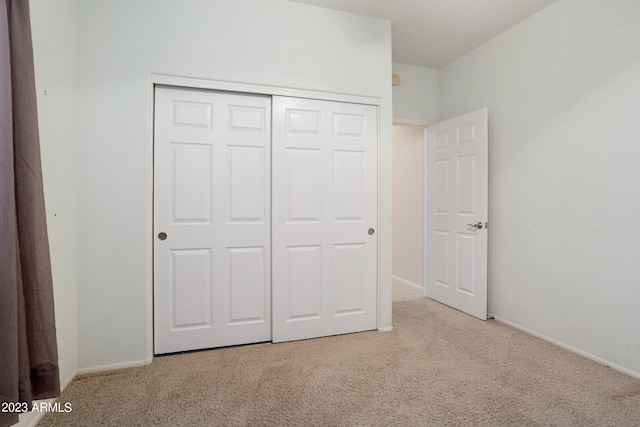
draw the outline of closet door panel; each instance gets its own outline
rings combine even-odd
[[[265,341],[271,341],[271,243],[270,239],[271,215],[271,97],[158,86],[155,93],[154,156],[154,342],[156,354]]]
[[[278,342],[376,329],[377,254],[377,108],[373,106],[275,96],[273,100],[273,140],[272,144],[273,188],[273,240],[273,341]]]

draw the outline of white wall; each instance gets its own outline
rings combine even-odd
[[[447,118],[483,107],[489,107],[490,126],[489,309],[495,315],[640,376],[640,261],[640,190],[640,119],[640,3],[636,0],[560,0],[440,71],[441,117]]]
[[[76,0],[31,0],[30,2],[41,150],[46,209],[52,267],[61,383],[66,384],[75,376],[77,361],[77,261],[78,255],[77,210],[78,206],[77,193],[76,93],[77,40],[75,31],[76,19]]]
[[[413,126],[394,126],[392,134],[393,146],[393,182],[392,186],[393,222],[393,276],[403,281],[420,286],[424,286],[424,237],[423,233],[424,225],[424,159],[423,152],[424,128]],[[393,100],[393,113],[394,123],[403,124],[418,124],[422,126],[437,122],[439,115],[439,71],[400,63],[392,63],[392,71],[400,77],[401,84],[392,88]]]
[[[393,73],[398,75],[402,82],[397,86],[393,86],[393,115],[394,119],[409,119],[432,123],[437,121],[439,116],[439,71],[432,69],[404,64],[398,63],[392,63],[392,69]]]
[[[76,0],[30,0],[40,138],[46,211],[52,267],[59,364],[61,386],[65,387],[75,376],[77,369],[77,303],[78,283],[77,276],[78,244],[77,223],[78,219],[76,113],[76,77],[77,55],[76,20]],[[42,414],[28,413],[20,416],[19,426],[31,425]]]
[[[79,74],[78,134],[80,151],[79,249],[79,366],[81,370],[142,362],[150,356],[151,342],[151,211],[151,190],[150,73],[155,73],[380,97],[381,163],[380,235],[381,257],[379,327],[391,326],[391,123],[392,119],[390,23],[386,21],[278,0],[192,0],[185,1],[129,0],[82,0],[78,6]]]
[[[393,224],[393,277],[418,286],[424,286],[424,128],[412,126],[393,126],[392,136],[393,144],[393,182],[392,186]]]

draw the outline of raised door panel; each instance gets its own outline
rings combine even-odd
[[[366,195],[364,191],[366,185],[365,181],[365,152],[357,151],[353,151],[335,150],[333,162],[334,176],[334,199],[335,221],[364,221],[364,203]]]
[[[289,300],[284,304],[289,308],[286,314],[287,321],[297,321],[303,319],[318,319],[321,315],[321,251],[319,246],[304,246],[300,247],[286,247],[287,253],[286,266],[288,271],[286,275],[283,285],[285,292],[283,296]]]
[[[477,174],[476,169],[476,160],[477,156],[475,154],[458,156],[458,204],[458,215],[467,216],[475,216],[477,211],[476,204],[476,196],[477,192],[476,179]]]
[[[471,296],[475,296],[475,260],[476,256],[475,252],[476,240],[476,235],[469,233],[458,233],[457,251],[458,249],[457,257],[458,261],[457,266],[457,288],[458,292],[466,293]]]
[[[365,266],[364,264],[365,260],[364,243],[358,244],[340,244],[334,246],[334,284],[335,306],[334,311],[337,316],[357,314],[361,314],[365,309],[365,302],[364,295],[366,291],[366,285],[364,273]]]
[[[437,215],[450,214],[450,207],[449,203],[450,197],[449,174],[449,158],[436,161],[434,167],[435,171],[434,175],[433,184],[435,195],[435,211]]]
[[[171,250],[170,278],[171,284],[171,302],[170,306],[171,326],[172,330],[177,330],[211,328],[213,321],[212,302],[213,285],[211,271],[211,251],[207,249],[193,249],[189,250]]]
[[[436,230],[435,235],[433,248],[434,248],[432,256],[434,257],[435,261],[433,269],[434,271],[434,282],[436,285],[448,288],[450,287],[450,255],[449,232],[445,230]]]
[[[227,150],[227,164],[228,202],[228,222],[252,222],[265,223],[266,211],[266,189],[264,184],[266,161],[264,147],[229,146]]]
[[[267,275],[267,264],[270,260],[266,259],[266,251],[264,247],[255,247],[251,248],[229,248],[228,253],[229,267],[228,282],[228,302],[229,306],[227,324],[266,323],[270,303],[267,299]]]
[[[321,111],[294,109],[290,108],[286,110],[284,118],[286,133],[311,134],[317,135],[320,131],[321,121]]]
[[[287,148],[285,152],[286,160],[286,189],[287,222],[318,222],[320,218],[321,195],[320,191],[321,175],[321,164],[320,149],[315,149]]]
[[[267,124],[268,117],[266,117],[266,108],[262,107],[254,107],[239,105],[228,105],[228,110],[229,129],[232,130],[247,131],[264,132]]]
[[[171,103],[173,126],[177,128],[181,127],[185,127],[211,129],[212,125],[213,103],[207,102],[186,100],[182,101],[176,100],[172,100]]]
[[[367,122],[367,116],[363,114],[334,113],[334,135],[339,137],[362,138],[366,138]]]
[[[172,223],[211,223],[211,192],[212,170],[212,150],[210,145],[173,142],[172,147],[173,164],[170,172],[172,177],[171,199],[172,217]]]

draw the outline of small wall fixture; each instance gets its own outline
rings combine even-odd
[[[396,74],[393,74],[392,77],[392,84],[393,86],[397,86],[400,85],[400,76]]]

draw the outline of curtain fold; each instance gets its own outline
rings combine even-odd
[[[60,391],[51,269],[44,200],[38,130],[33,55],[28,0],[0,0],[0,395],[0,402],[26,403],[30,407],[33,400],[59,396]],[[0,412],[0,427],[11,425],[18,421],[18,413]]]

